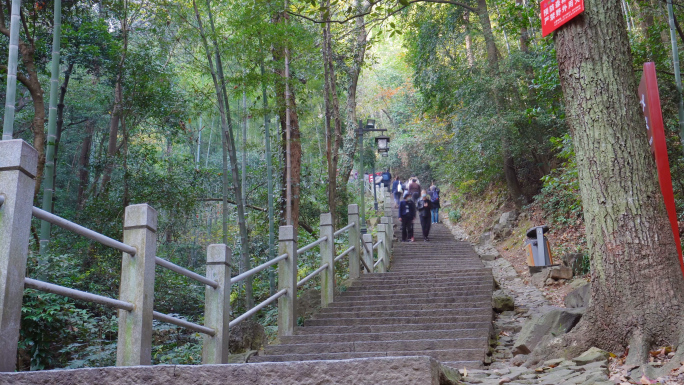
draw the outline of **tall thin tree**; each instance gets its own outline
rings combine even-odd
[[[206,1],[208,15],[210,24],[215,63],[212,57],[212,53],[197,5],[195,0],[193,0],[193,5],[203,46],[205,51],[217,98],[220,115],[230,164],[234,195],[237,203],[238,225],[240,233],[241,249],[241,254],[244,259],[247,255],[247,263],[244,268],[249,270],[249,239],[246,224],[244,202],[240,199],[242,195],[237,160],[235,141],[230,114],[230,109],[226,83],[224,75],[219,45],[217,40],[210,0]],[[245,279],[246,307],[251,308],[254,302],[253,298],[252,277]],[[224,180],[224,216],[227,211],[227,181]],[[227,243],[227,225],[224,218],[224,242]]]
[[[42,209],[49,212],[53,212],[53,201],[55,182],[55,162],[56,148],[57,124],[57,113],[59,94],[60,53],[61,33],[61,0],[54,0],[54,11],[53,34],[49,108],[48,123],[48,130],[46,156],[45,171],[45,179],[43,187],[43,194]],[[49,222],[41,221],[40,246],[40,253],[45,254],[50,239],[51,225]]]

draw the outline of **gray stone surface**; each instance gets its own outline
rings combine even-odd
[[[549,272],[549,277],[555,280],[566,279],[571,279],[573,276],[573,272],[571,268],[563,266],[555,266],[557,267],[552,267]]]
[[[514,310],[515,306],[513,298],[505,294],[502,290],[498,290],[493,294],[492,299],[492,307],[495,312],[500,313],[506,311],[510,311]]]
[[[589,303],[591,288],[591,284],[585,282],[577,288],[567,294],[564,300],[565,306],[569,308],[587,307]]]
[[[584,312],[584,308],[575,309],[554,308],[542,315],[534,317],[526,322],[516,340],[513,349],[513,354],[529,354],[547,334],[558,335],[566,333],[574,327],[581,317]]]
[[[0,385],[122,385],[143,384],[147,385],[242,384],[262,385],[285,384],[410,384],[455,385],[460,376],[456,372],[442,366],[436,361],[427,357],[414,357],[394,358],[374,358],[334,361],[322,361],[221,365],[185,366],[162,365],[149,367],[124,367],[9,373],[0,373]]]
[[[576,365],[580,366],[596,362],[606,362],[609,356],[609,353],[596,347],[592,347],[577,357],[572,360]]]
[[[495,316],[494,323],[494,332],[497,337],[496,344],[493,348],[492,356],[487,356],[485,362],[492,362],[487,369],[478,371],[468,370],[468,376],[463,379],[464,384],[508,384],[587,385],[615,385],[608,381],[608,369],[604,362],[598,361],[579,366],[569,360],[550,360],[544,364],[559,363],[554,369],[547,365],[542,368],[526,368],[518,366],[526,361],[527,355],[512,356],[511,351],[524,323],[532,317],[539,317],[556,308],[551,307],[539,289],[532,285],[527,285],[507,260],[502,257],[490,262],[484,262],[485,266],[490,267],[495,279],[499,284],[501,292],[513,297],[516,307],[514,311],[505,311]],[[463,229],[457,226],[451,226],[454,236],[467,239]],[[545,269],[541,283],[547,279],[549,269]],[[581,286],[583,280],[577,279],[571,285]],[[562,309],[571,312],[578,311],[582,313],[582,309]],[[543,338],[552,338],[551,332]]]

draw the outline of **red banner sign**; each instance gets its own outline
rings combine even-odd
[[[640,105],[644,114],[646,127],[650,146],[656,161],[659,182],[678,253],[681,268],[684,275],[684,261],[682,257],[682,250],[677,219],[677,215],[674,197],[664,129],[658,86],[655,65],[652,61],[644,64],[642,76],[638,91]]]
[[[576,16],[584,11],[584,0],[543,0],[540,4],[540,13],[542,24],[542,36],[545,36],[554,31]]]

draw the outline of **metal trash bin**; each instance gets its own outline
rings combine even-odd
[[[536,226],[528,230],[526,234],[525,247],[527,251],[527,262],[531,274],[536,273],[541,271],[543,267],[553,266],[553,258],[548,239],[543,235],[549,231],[549,228],[546,224],[541,226]]]

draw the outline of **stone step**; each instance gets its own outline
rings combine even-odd
[[[371,352],[322,353],[306,354],[294,354],[274,355],[252,356],[249,360],[250,363],[255,362],[273,362],[296,361],[325,360],[337,360],[359,358],[382,357],[424,356],[428,356],[440,361],[468,361],[483,360],[486,352],[482,349],[448,349],[450,350],[414,351]]]
[[[491,306],[491,296],[486,295],[473,298],[468,297],[464,298],[454,298],[451,302],[445,301],[422,303],[412,303],[396,304],[392,301],[386,301],[378,303],[367,304],[362,302],[358,303],[348,302],[342,304],[333,302],[329,307],[320,310],[320,313],[325,313],[345,311],[377,311],[400,310],[419,310],[442,309],[456,309],[466,307],[480,307]]]
[[[491,314],[492,308],[491,303],[479,308],[440,309],[420,310],[401,310],[379,311],[352,311],[342,310],[335,312],[320,312],[314,315],[313,319],[317,319],[321,320],[326,319],[353,318],[377,318],[400,317],[430,317],[453,316],[467,316]]]
[[[312,343],[271,345],[265,348],[264,353],[268,355],[303,354],[326,353],[367,352],[387,352],[415,350],[428,351],[458,349],[480,349],[483,351],[487,348],[488,338],[484,337],[478,338],[440,339],[414,340],[374,341],[341,342],[333,343]]]
[[[474,295],[483,295],[492,293],[492,288],[483,286],[482,288],[472,288],[456,291],[434,292],[428,292],[416,294],[412,293],[402,294],[398,294],[380,295],[372,293],[365,293],[353,296],[343,296],[341,295],[334,300],[341,303],[348,302],[363,302],[371,300],[392,300],[398,303],[418,303],[439,298],[462,298]]]
[[[366,274],[361,277],[383,277],[401,276],[419,275],[417,276],[426,275],[433,275],[437,276],[442,275],[450,275],[465,276],[470,274],[485,273],[490,269],[484,267],[468,268],[462,268],[460,265],[452,269],[444,271],[443,270],[435,271],[420,272],[416,272],[412,274],[401,273],[401,274],[391,271],[391,270],[386,273],[380,273]]]
[[[422,324],[460,322],[486,322],[491,320],[492,316],[491,311],[482,314],[458,316],[453,315],[449,316],[429,317],[430,316],[423,317],[419,316],[413,317],[372,318],[346,318],[324,319],[311,319],[304,321],[304,326],[342,326],[365,325],[384,325],[407,324]]]
[[[397,333],[415,331],[444,331],[462,329],[473,329],[478,328],[491,330],[492,326],[491,321],[462,321],[464,322],[442,323],[420,324],[369,325],[336,326],[332,325],[316,326],[296,327],[294,333],[296,335],[327,334],[369,333]]]
[[[465,369],[463,368],[470,369],[483,369],[483,361],[447,361],[445,362],[441,362],[442,365],[456,370]]]
[[[384,285],[389,284],[422,284],[429,283],[433,284],[446,283],[471,282],[475,282],[487,280],[493,280],[493,276],[489,275],[471,275],[469,276],[460,277],[454,276],[433,277],[415,278],[407,278],[409,277],[401,278],[397,277],[390,279],[363,279],[359,278],[352,283],[351,287],[362,286]]]
[[[487,329],[481,327],[479,328],[444,330],[425,330],[369,333],[350,333],[328,334],[324,333],[312,334],[298,334],[291,336],[283,336],[279,338],[281,343],[286,344],[321,343],[353,342],[358,341],[381,341],[404,340],[443,339],[455,339],[469,337],[475,337],[488,338],[490,333]]]
[[[465,287],[493,283],[492,278],[488,277],[483,278],[469,279],[464,281],[454,280],[441,280],[437,281],[427,280],[423,282],[413,282],[409,283],[401,282],[389,282],[378,284],[372,284],[358,285],[354,284],[346,289],[343,293],[352,293],[362,291],[381,290],[385,290],[407,288],[412,288],[421,289],[435,287],[452,287],[456,288],[461,287]]]
[[[351,296],[376,295],[381,296],[399,294],[414,294],[416,295],[426,293],[466,293],[475,290],[492,290],[493,286],[493,282],[483,282],[475,284],[459,286],[432,286],[428,285],[424,287],[406,286],[401,286],[397,288],[379,289],[369,289],[365,287],[361,287],[355,288],[351,287],[346,290],[342,296]]]
[[[429,272],[421,271],[409,273],[401,273],[391,270],[386,273],[363,274],[353,282],[381,282],[391,280],[398,280],[407,279],[412,280],[435,279],[462,278],[492,276],[492,272],[488,269],[476,268],[478,269],[463,270],[459,271],[455,270],[446,271],[442,270]]]

